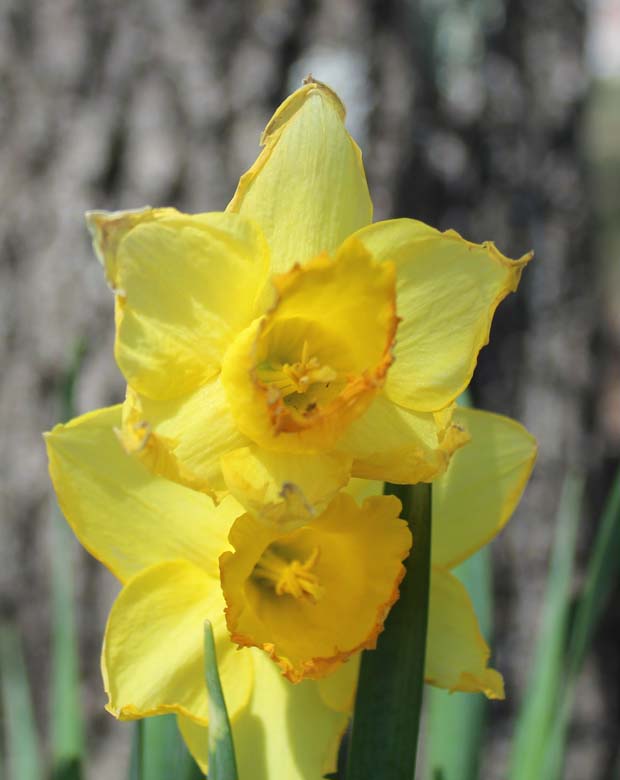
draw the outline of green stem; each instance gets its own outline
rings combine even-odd
[[[397,496],[403,504],[402,516],[409,522],[414,541],[411,554],[405,563],[407,572],[400,588],[400,598],[392,608],[375,650],[363,652],[353,723],[346,780],[412,780],[415,770],[424,678],[430,572],[431,526],[431,486],[426,483],[412,486],[386,485],[386,492]]]

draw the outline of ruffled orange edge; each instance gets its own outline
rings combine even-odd
[[[407,572],[406,567],[401,564],[389,598],[378,607],[374,626],[366,639],[351,649],[343,651],[335,647],[334,654],[328,657],[315,657],[304,662],[300,665],[295,665],[286,657],[277,653],[274,643],[257,643],[250,637],[234,630],[230,620],[228,605],[224,610],[232,641],[241,647],[257,647],[267,653],[272,660],[278,665],[284,675],[291,683],[296,684],[306,679],[312,679],[317,680],[323,678],[334,671],[354,655],[364,649],[375,649],[378,638],[384,628],[385,621],[392,607],[400,597],[400,585]],[[226,556],[233,553],[227,552],[220,557],[220,561]],[[409,553],[408,549],[403,554],[403,560]]]

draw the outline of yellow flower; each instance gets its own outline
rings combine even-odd
[[[239,504],[230,496],[215,506],[208,496],[152,474],[124,452],[112,431],[120,422],[120,406],[93,412],[54,429],[46,438],[52,479],[63,512],[82,544],[117,576],[124,586],[110,613],[101,661],[110,712],[124,720],[168,712],[176,713],[186,741],[203,768],[206,761],[207,704],[202,674],[202,621],[207,617],[213,622],[221,677],[232,721],[242,780],[282,777],[308,780],[334,768],[337,744],[352,706],[359,653],[340,667],[339,652],[322,652],[326,634],[312,622],[313,605],[323,627],[351,650],[372,640],[402,573],[400,563],[408,544],[392,498],[373,498],[360,511],[349,497],[339,496],[332,508],[342,527],[327,513],[307,527],[280,534],[241,516]],[[519,424],[493,414],[457,409],[456,422],[472,431],[472,443],[454,456],[446,472],[434,485],[431,595],[426,674],[427,681],[450,690],[481,691],[491,697],[503,697],[502,676],[487,666],[489,650],[481,635],[469,596],[449,570],[489,541],[504,526],[518,502],[535,458],[535,441]],[[291,684],[263,651],[254,647],[239,649],[229,638],[226,621],[263,648],[270,636],[273,647],[267,648],[294,680],[300,672],[334,671],[326,678]],[[297,650],[304,637],[322,660],[306,665]],[[229,615],[220,585],[220,558]],[[249,532],[258,536],[233,548]],[[375,486],[369,481],[362,484],[367,493]],[[372,531],[382,521],[382,535]],[[337,571],[339,555],[344,571]]]
[[[236,553],[224,552],[220,559],[222,589],[227,603],[227,621],[232,640],[242,646],[259,646],[274,658],[291,681],[296,682],[306,677],[320,678],[333,671],[356,652],[364,648],[374,648],[389,609],[398,597],[398,586],[406,570],[399,563],[407,556],[411,545],[411,536],[405,522],[397,519],[401,506],[395,497],[382,496],[367,498],[360,509],[348,494],[338,494],[322,514],[311,523],[287,534],[258,522],[249,514],[236,520],[229,537]]]
[[[96,249],[116,297],[116,359],[128,383],[120,434],[124,447],[156,473],[219,498],[229,492],[249,511],[290,530],[309,521],[353,477],[408,483],[431,480],[444,471],[453,452],[468,440],[468,433],[452,421],[453,401],[470,380],[480,348],[487,342],[492,317],[499,302],[515,288],[529,256],[511,262],[490,243],[475,246],[451,231],[443,233],[409,218],[371,224],[372,210],[359,149],[345,130],[343,105],[328,87],[312,81],[290,96],[276,112],[262,136],[263,152],[243,177],[226,212],[189,216],[168,208],[115,213],[91,212],[88,218]]]
[[[51,476],[63,511],[83,545],[124,584],[110,612],[102,654],[102,673],[109,700],[107,708],[116,718],[131,719],[171,712],[176,713],[189,745],[199,752],[208,744],[193,746],[191,734],[208,723],[202,654],[202,627],[205,617],[212,621],[222,685],[233,726],[242,778],[316,778],[335,768],[336,750],[352,703],[351,677],[355,669],[338,667],[360,648],[373,646],[391,604],[395,602],[412,538],[404,521],[398,519],[400,504],[394,497],[369,497],[360,510],[351,496],[337,496],[311,529],[303,528],[290,534],[268,534],[265,525],[256,526],[262,538],[252,538],[246,550],[251,555],[263,544],[247,577],[244,594],[273,635],[272,653],[293,679],[332,672],[329,682],[307,680],[292,686],[261,648],[240,648],[229,638],[218,560],[232,550],[228,535],[234,540],[253,529],[253,522],[234,498],[228,496],[216,506],[208,496],[152,474],[124,452],[113,430],[120,424],[121,410],[119,406],[93,412],[56,428],[46,436]],[[227,568],[229,580],[236,578],[240,563],[235,555]],[[360,600],[354,614],[351,610],[351,599]],[[280,654],[281,641],[291,660]],[[249,626],[247,612],[239,626]],[[297,643],[287,642],[299,630]]]

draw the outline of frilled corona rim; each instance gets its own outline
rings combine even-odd
[[[362,404],[366,406],[367,400],[383,387],[390,367],[394,361],[393,349],[395,345],[397,328],[401,319],[396,312],[396,294],[394,285],[394,293],[390,301],[390,314],[383,354],[375,367],[360,374],[348,377],[343,389],[325,405],[316,404],[302,412],[295,408],[286,404],[284,397],[259,378],[256,364],[250,373],[252,382],[263,399],[268,412],[270,422],[274,433],[296,433],[326,424],[331,420],[344,416],[356,416],[356,407]],[[285,291],[304,273],[304,268],[297,263],[289,272],[274,277],[273,282],[279,297],[267,313],[258,330],[254,344],[255,349],[268,325],[270,316],[277,310],[278,302]]]
[[[401,564],[388,599],[377,607],[375,622],[368,636],[361,642],[352,648],[345,650],[335,649],[333,655],[326,657],[315,657],[296,665],[291,662],[285,655],[281,654],[273,643],[258,643],[252,637],[237,631],[232,623],[230,607],[226,607],[225,614],[232,641],[241,647],[257,647],[266,652],[269,656],[279,667],[284,675],[291,683],[296,684],[306,679],[322,679],[331,673],[357,653],[365,649],[375,649],[378,637],[383,630],[385,621],[391,608],[399,598],[400,594],[399,587],[406,573],[406,567]],[[403,555],[407,555],[407,550]]]

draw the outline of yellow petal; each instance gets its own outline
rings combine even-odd
[[[363,412],[381,387],[392,360],[391,349],[397,324],[394,308],[395,281],[390,264],[376,263],[357,241],[346,241],[334,257],[322,256],[275,279],[279,299],[263,320],[257,321],[237,338],[226,354],[222,371],[222,380],[239,428],[258,444],[272,450],[304,452],[318,452],[330,449],[349,423]]]
[[[305,524],[324,509],[333,497],[348,481],[351,467],[351,459],[344,455],[332,454],[313,455],[270,452],[253,446],[236,449],[221,457],[221,464],[227,487],[231,493],[248,511],[267,524],[275,526],[282,531],[288,531]]]
[[[384,490],[384,482],[379,480],[366,479],[360,478],[352,478],[346,486],[345,491],[355,499],[359,505],[367,498],[373,496],[382,495]]]
[[[337,444],[337,450],[353,457],[352,474],[356,477],[406,484],[432,480],[445,471],[452,453],[470,440],[463,428],[451,422],[450,416],[414,412],[391,402],[383,392],[376,397],[368,410],[359,418],[353,422]]]
[[[401,503],[391,495],[368,498],[360,509],[349,495],[341,493],[330,504],[326,511],[310,524],[288,534],[279,534],[247,515],[238,519],[231,530],[230,539],[236,553],[225,552],[220,559],[222,588],[228,605],[226,616],[232,639],[242,646],[260,646],[273,657],[290,680],[297,681],[307,677],[318,679],[334,670],[360,649],[374,647],[390,607],[398,598],[398,586],[404,574],[402,563],[411,546],[411,535],[405,522],[397,519]]]
[[[451,568],[467,558],[491,540],[504,526],[516,508],[533,467],[536,456],[536,441],[523,426],[509,418],[477,410],[459,408],[455,414],[455,420],[467,429],[472,438],[470,444],[454,455],[446,472],[433,485],[433,528],[432,557],[434,563]]]
[[[408,408],[418,411],[432,411],[441,409],[451,403],[469,383],[481,348],[487,343],[494,310],[507,294],[516,290],[523,268],[531,258],[531,253],[514,262],[501,254],[491,242],[477,245],[464,240],[454,231],[440,232],[420,222],[408,219],[399,219],[375,224],[355,234],[375,257],[396,263],[398,280],[397,312],[403,320],[399,326],[394,365],[390,371],[385,391],[391,399]]]
[[[98,253],[103,256],[109,278],[113,281],[119,300],[115,353],[118,364],[129,384],[137,391],[153,399],[172,399],[189,392],[217,373],[223,353],[235,335],[249,323],[256,314],[269,268],[268,249],[259,229],[236,215],[217,213],[192,216],[167,209],[139,213],[139,218],[116,213],[93,212],[88,216]]]
[[[433,566],[431,575],[425,676],[426,682],[451,691],[481,692],[491,699],[504,699],[503,681],[500,674],[487,666],[490,651],[482,636],[470,598],[463,584],[447,570]]]
[[[264,231],[271,249],[272,267],[275,272],[287,271],[296,263],[303,263],[324,251],[332,252],[348,235],[372,221],[372,209],[359,148],[344,128],[344,109],[338,97],[328,87],[313,81],[299,89],[280,106],[267,126],[261,139],[264,149],[252,167],[242,177],[236,192],[227,210],[240,213],[256,221]]]
[[[175,208],[163,208],[153,209],[148,206],[140,209],[110,212],[93,210],[86,213],[86,222],[92,237],[95,253],[104,269],[106,280],[113,291],[119,290],[119,268],[117,252],[119,243],[125,234],[140,223],[161,220],[178,214]]]
[[[254,664],[254,687],[249,706],[233,720],[232,726],[239,780],[320,780],[325,774],[336,771],[338,747],[348,721],[348,714],[330,709],[322,699],[316,681],[307,681],[294,685],[281,676],[276,666],[260,650],[245,650],[240,652],[251,654]],[[203,771],[207,773],[207,730],[188,718],[180,716],[178,720],[181,732],[190,751]]]
[[[138,458],[154,473],[198,490],[204,491],[215,497],[226,488],[220,466],[220,455],[247,444],[247,438],[241,434],[231,413],[226,395],[219,377],[208,382],[194,392],[179,399],[167,401],[152,401],[128,388],[126,400],[123,408],[123,418],[120,438],[127,452]]]
[[[173,712],[189,716],[206,725],[208,721],[203,656],[203,628],[205,619],[209,619],[213,626],[220,677],[229,713],[233,717],[246,706],[251,694],[253,679],[251,659],[245,654],[239,653],[229,639],[224,622],[224,605],[218,581],[193,564],[185,561],[170,561],[149,567],[128,581],[112,607],[107,624],[102,655],[102,672],[109,701],[106,708],[117,718],[130,719]]]
[[[63,425],[58,425],[45,437],[49,460],[50,475],[63,513],[83,546],[123,581],[144,568],[161,561],[182,558],[202,566],[214,577],[218,576],[217,556],[228,547],[228,530],[241,508],[231,497],[216,508],[208,497],[166,480],[154,477],[139,463],[124,452],[114,432],[120,422],[121,406],[94,411]]]
[[[345,713],[353,712],[362,652],[355,654],[344,664],[327,676],[317,681],[321,697],[330,708]]]

